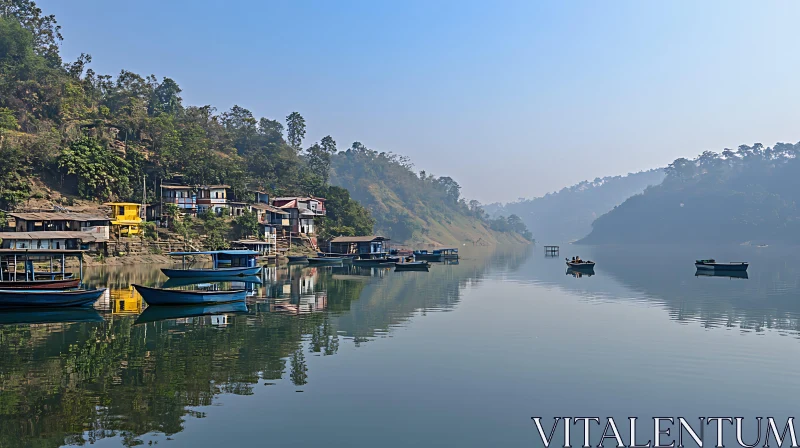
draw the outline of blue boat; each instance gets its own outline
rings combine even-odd
[[[247,250],[222,250],[220,251],[190,252],[175,252],[168,254],[172,256],[181,256],[183,261],[183,265],[182,269],[174,269],[166,268],[160,270],[169,278],[213,278],[239,276],[252,276],[259,275],[262,268],[256,264],[259,252]],[[210,255],[212,258],[212,268],[186,268],[186,257],[196,255]]]
[[[229,283],[262,284],[263,282],[261,278],[257,276],[233,276],[229,277],[203,278],[170,278],[163,283],[162,288],[171,288],[182,287],[199,284],[200,283]]]
[[[213,315],[236,314],[247,313],[247,305],[243,302],[231,302],[233,303],[205,305],[176,305],[154,306],[146,308],[138,317],[134,324],[140,324],[157,321]]]
[[[57,323],[101,322],[105,319],[93,308],[87,307],[80,308],[35,309],[11,309],[0,312],[0,325],[42,324]]]
[[[316,257],[312,258],[308,258],[307,261],[310,265],[340,265],[344,262],[345,258],[343,257]]]
[[[148,305],[194,305],[226,303],[240,301],[245,301],[247,290],[237,290],[221,291],[200,289],[190,290],[155,288],[133,284],[133,286]]]
[[[5,308],[31,308],[35,307],[39,308],[58,307],[77,307],[90,306],[106,292],[106,288],[91,290],[7,290],[0,290],[0,307]]]

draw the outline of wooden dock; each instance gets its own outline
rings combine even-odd
[[[559,250],[560,250],[559,246],[551,246],[545,245],[544,248],[546,257],[554,257],[559,256]]]

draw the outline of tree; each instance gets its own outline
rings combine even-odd
[[[238,216],[234,219],[234,233],[237,238],[244,238],[259,235],[259,225],[256,213],[249,211],[245,211],[242,215]]]
[[[331,162],[330,154],[319,144],[314,144],[307,150],[307,154],[306,156],[311,173],[317,177],[322,185],[327,185]]]
[[[294,148],[298,152],[300,152],[302,148],[302,141],[306,134],[306,126],[304,118],[297,112],[293,112],[286,117],[287,127],[287,139],[290,146]]]
[[[160,113],[175,114],[182,108],[181,103],[182,99],[179,95],[182,90],[174,80],[165,77],[161,83],[153,90],[153,95],[148,106],[148,114],[152,116]]]
[[[116,197],[127,197],[130,193],[130,188],[128,176],[130,171],[130,164],[93,138],[85,137],[72,144],[62,152],[58,159],[58,167],[64,174],[75,176],[77,182],[78,192],[81,197],[88,199],[110,200]]]
[[[12,111],[8,108],[0,107],[0,130],[17,130],[19,127],[17,120]]]
[[[44,56],[54,64],[60,64],[60,58],[58,54],[59,43],[63,38],[60,32],[61,28],[58,24],[54,15],[44,15],[41,9],[37,7],[35,2],[31,0],[0,0],[0,17],[12,17],[16,19],[28,30],[33,34],[33,42],[37,51],[40,55]]]

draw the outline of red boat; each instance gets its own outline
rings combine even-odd
[[[80,279],[65,279],[61,280],[48,280],[18,281],[0,281],[0,289],[37,289],[60,290],[77,288],[80,283]]]

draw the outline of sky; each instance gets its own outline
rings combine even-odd
[[[743,144],[799,141],[800,67],[800,2],[784,1],[541,1],[383,1],[139,0],[132,2],[96,0],[37,0],[44,13],[55,14],[63,32],[62,55],[67,62],[86,52],[94,58],[91,66],[97,73],[117,75],[121,69],[173,79],[181,86],[184,105],[214,105],[221,113],[237,103],[257,116],[283,120],[292,110],[302,113],[307,123],[306,147],[330,134],[344,151],[356,140],[372,149],[410,156],[416,169],[458,180],[464,196],[487,203],[539,196],[586,179],[662,167],[675,159]]]

